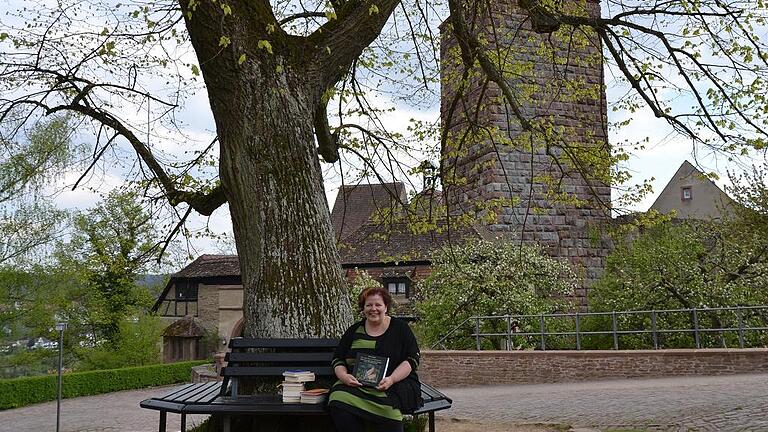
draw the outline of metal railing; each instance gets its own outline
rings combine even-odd
[[[510,350],[523,348],[548,349],[636,349],[737,347],[742,348],[768,345],[768,306],[748,306],[744,307],[596,312],[581,312],[529,315],[474,316],[465,320],[433,344],[432,349],[447,349],[449,345],[469,348],[468,340],[474,342],[474,349],[481,350],[485,348]]]
[[[169,317],[183,317],[189,315],[194,316],[198,316],[198,302],[195,298],[194,300],[166,299],[162,303],[158,309],[160,316]]]

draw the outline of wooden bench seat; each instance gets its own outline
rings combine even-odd
[[[337,339],[253,339],[235,338],[230,341],[231,351],[224,357],[228,365],[221,370],[222,383],[215,382],[184,385],[162,396],[145,400],[140,403],[141,407],[160,411],[159,432],[165,432],[167,412],[181,414],[181,431],[186,429],[186,414],[224,414],[224,429],[228,432],[230,416],[237,415],[262,416],[271,415],[308,416],[328,416],[325,404],[283,403],[280,394],[268,394],[242,395],[239,390],[239,380],[243,378],[266,377],[282,378],[283,371],[294,369],[308,370],[314,372],[317,378],[334,379],[335,375],[330,365],[333,351],[338,343]],[[435,431],[434,412],[452,407],[452,400],[429,385],[422,383],[422,397],[425,404],[413,414],[428,414],[430,432]]]

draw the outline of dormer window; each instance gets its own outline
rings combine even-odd
[[[392,296],[403,296],[408,297],[410,293],[410,286],[411,282],[409,278],[405,277],[399,277],[397,278],[383,278],[382,283]]]
[[[692,200],[693,196],[692,191],[692,187],[688,186],[681,188],[681,199],[684,201],[688,200]]]

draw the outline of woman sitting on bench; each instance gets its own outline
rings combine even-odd
[[[388,291],[380,287],[364,289],[358,297],[358,306],[365,319],[352,325],[342,337],[332,360],[335,374],[339,380],[332,388],[329,400],[330,414],[338,432],[358,432],[366,430],[366,425],[372,425],[377,432],[403,432],[402,413],[411,413],[422,405],[420,384],[416,371],[419,361],[419,350],[415,337],[406,322],[388,316],[387,312],[391,306],[392,299]],[[367,354],[389,358],[389,365],[385,375],[375,388],[363,386],[351,372],[358,353]]]

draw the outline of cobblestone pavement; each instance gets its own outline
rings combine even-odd
[[[684,431],[768,431],[768,375],[738,375],[736,376],[669,378],[664,379],[624,380],[579,383],[440,389],[455,400],[453,408],[440,414],[444,416],[516,423],[563,423],[582,431],[614,429]]]
[[[768,374],[718,377],[702,377],[609,381],[583,383],[528,385],[441,389],[455,400],[453,408],[438,414],[445,418],[459,418],[515,424],[554,423],[573,425],[573,431],[634,430],[697,431],[768,431]],[[153,388],[63,400],[61,432],[117,432],[156,431],[159,417],[156,411],[142,409],[137,405],[141,400],[165,393],[169,388]],[[56,402],[49,402],[19,409],[0,411],[0,432],[33,431],[55,431]],[[179,431],[179,415],[168,414],[168,431]],[[198,423],[206,416],[192,416],[187,425]]]
[[[60,430],[62,432],[149,432],[158,430],[159,415],[157,411],[139,408],[139,401],[166,393],[176,386],[164,387],[116,392],[107,394],[67,399],[62,400]],[[0,411],[0,432],[32,431],[39,432],[54,432],[56,428],[56,401],[10,410]],[[169,413],[167,417],[168,432],[180,431],[180,415]],[[187,429],[197,424],[208,416],[196,416],[187,417]]]

